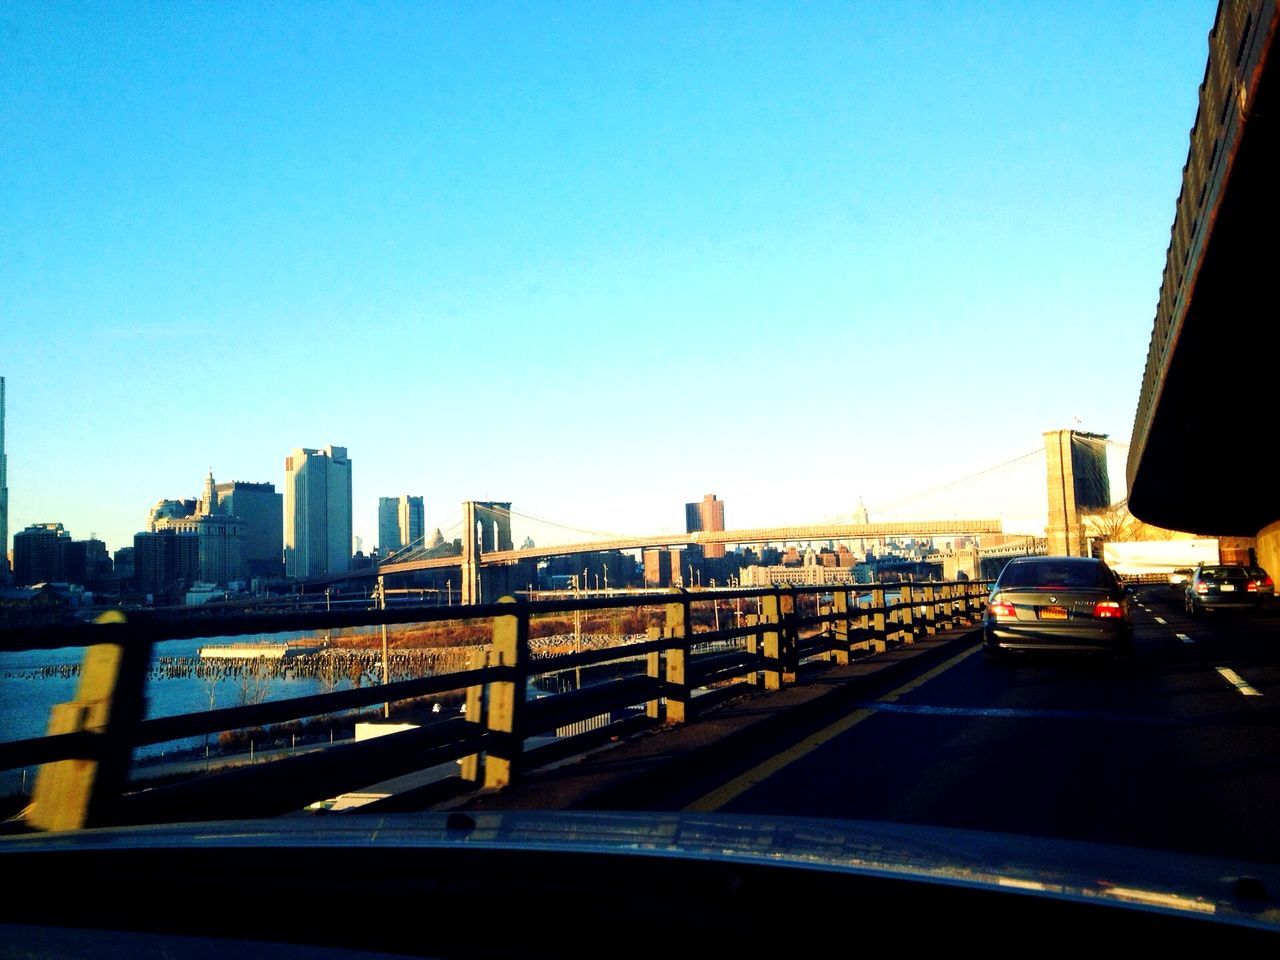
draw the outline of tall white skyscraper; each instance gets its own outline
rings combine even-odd
[[[351,463],[345,447],[330,446],[320,449],[297,448],[285,460],[284,509],[284,548],[286,577],[297,578],[345,572],[351,568],[352,546],[352,506]]]
[[[420,496],[403,495],[398,497],[380,497],[378,514],[379,552],[384,558],[389,552],[422,541],[424,529],[424,499]]]

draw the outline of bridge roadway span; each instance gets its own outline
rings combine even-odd
[[[1184,852],[1267,863],[1280,862],[1280,819],[1274,815],[1280,792],[1280,610],[1188,617],[1166,587],[1141,590],[1135,612],[1137,656],[1132,666],[1046,658],[986,663],[975,635],[880,656],[865,664],[910,654],[923,664],[881,680],[856,674],[858,663],[819,675],[814,682],[724,708],[751,720],[772,712],[771,698],[795,698],[842,675],[854,690],[818,714],[791,703],[768,719],[777,734],[761,728],[725,749],[698,731],[729,722],[708,717],[684,729],[602,751],[597,762],[568,767],[495,796],[473,798],[473,809],[553,806],[561,796],[569,807],[700,811],[912,823]],[[676,776],[658,766],[636,778],[627,772],[643,768],[642,750],[665,764],[686,749]],[[805,718],[779,724],[788,711]]]
[[[834,523],[687,533],[670,533],[540,547],[487,552],[480,555],[479,561],[482,566],[510,565],[526,560],[604,551],[715,544],[751,544],[811,540],[848,540],[949,535],[954,536],[974,536],[1003,533],[1001,521],[997,519],[960,520],[943,520],[864,524]],[[455,556],[389,562],[378,567],[376,572],[381,575],[459,566],[460,558]]]

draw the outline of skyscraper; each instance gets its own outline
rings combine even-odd
[[[0,583],[5,582],[8,572],[7,556],[9,539],[8,528],[7,456],[5,452],[5,379],[0,375]]]
[[[724,531],[724,502],[718,500],[714,494],[706,494],[701,502],[686,503],[686,532],[717,531]],[[706,558],[719,558],[725,556],[725,544],[704,544],[702,555]]]
[[[421,496],[404,495],[397,497],[379,497],[378,523],[379,537],[378,545],[379,553],[384,557],[390,552],[421,541],[424,530],[424,502]]]
[[[344,572],[350,570],[352,551],[352,506],[351,463],[345,447],[330,446],[320,449],[297,448],[285,460],[286,475],[284,493],[284,548],[286,577],[297,578]]]
[[[216,494],[224,512],[239,518],[245,524],[243,555],[247,574],[251,577],[280,578],[283,574],[283,499],[272,483],[255,483],[233,481],[216,484]]]

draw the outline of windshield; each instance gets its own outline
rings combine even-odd
[[[1114,586],[1114,580],[1102,564],[1090,562],[1021,561],[1008,564],[998,581],[997,589],[1018,587],[1071,588],[1109,588]]]
[[[1215,567],[1206,567],[1202,569],[1201,574],[1202,578],[1211,578],[1215,579],[1222,578],[1242,578],[1253,575],[1248,572],[1248,568],[1240,566],[1217,566]]]
[[[136,821],[335,814],[376,802],[414,811],[524,806],[905,824],[1280,863],[1274,657],[1276,520],[1259,471],[1188,481],[1229,455],[1179,438],[1262,447],[1199,415],[1208,383],[1257,392],[1266,370],[1235,377],[1248,336],[1210,336],[1232,303],[1203,298],[1270,274],[1244,229],[1271,147],[1244,132],[1268,94],[1272,6],[1180,0],[1157,4],[61,4],[10,4],[0,18],[0,534],[0,721],[12,761],[0,774],[4,813],[29,829],[50,732],[92,732],[98,682],[137,709],[117,785]],[[995,587],[1111,588],[1103,599],[986,608]],[[146,651],[101,673],[84,658],[99,637],[127,637]],[[637,745],[697,728],[724,732],[712,755]],[[369,764],[360,783],[328,769],[345,746]],[[68,823],[110,826],[110,816],[92,795]],[[1247,575],[1254,583],[1196,594],[1200,576]],[[804,700],[795,728],[776,711]]]

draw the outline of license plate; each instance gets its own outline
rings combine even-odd
[[[1060,606],[1046,606],[1039,609],[1039,618],[1047,620],[1066,620],[1068,615],[1066,607]]]
[[[1234,592],[1236,588],[1233,584],[1221,584],[1219,587],[1220,592]]]

